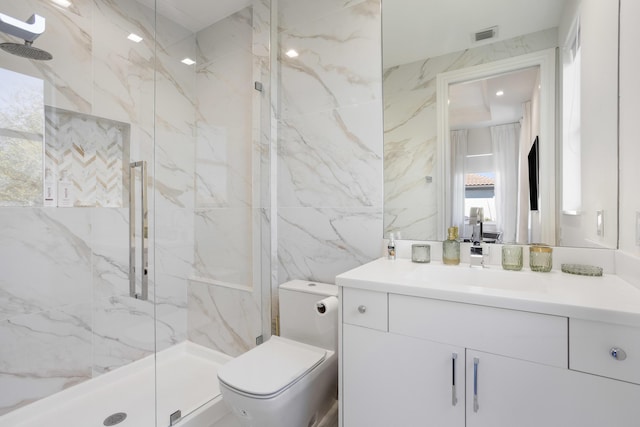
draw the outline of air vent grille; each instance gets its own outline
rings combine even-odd
[[[474,40],[477,42],[486,40],[491,39],[497,36],[497,27],[493,27],[479,31],[474,34]]]

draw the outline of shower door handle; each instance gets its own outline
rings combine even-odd
[[[130,296],[137,299],[148,300],[148,216],[147,193],[147,161],[138,161],[130,164],[129,210],[129,226],[130,230],[129,241],[130,245],[129,268],[129,290]],[[141,293],[136,293],[136,267],[135,263],[136,251],[136,245],[135,241],[136,235],[136,168],[140,168],[140,206],[141,212],[140,219],[141,230],[140,234],[141,256],[140,261]]]

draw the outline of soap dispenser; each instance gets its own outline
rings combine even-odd
[[[395,260],[396,258],[396,246],[394,233],[390,233],[389,235],[389,239],[387,249],[387,258],[390,260]]]
[[[57,185],[55,177],[50,168],[46,168],[45,172],[44,187],[44,198],[43,205],[47,207],[57,207]]]
[[[449,265],[458,265],[460,262],[460,243],[458,240],[458,227],[453,226],[448,228],[448,239],[443,242],[443,263]]]
[[[73,192],[72,183],[68,177],[66,170],[62,170],[60,179],[58,183],[57,195],[58,201],[57,207],[73,207],[74,205]]]

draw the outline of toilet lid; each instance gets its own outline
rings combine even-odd
[[[218,379],[228,386],[240,392],[265,398],[278,393],[292,385],[322,362],[326,358],[327,350],[300,343],[276,336],[272,336],[267,342],[247,352],[225,364],[218,372]]]

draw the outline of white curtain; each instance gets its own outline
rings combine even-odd
[[[468,130],[455,130],[450,132],[451,146],[451,171],[452,199],[451,226],[458,226],[461,237],[464,233],[465,213],[465,161],[467,153],[467,146]]]
[[[523,244],[527,244],[529,240],[529,211],[530,213],[529,180],[528,153],[533,142],[532,118],[531,116],[532,106],[531,102],[526,102],[522,104],[523,110],[523,116],[521,122],[521,126],[519,146],[519,175],[517,215],[517,227],[515,241]]]
[[[516,242],[517,215],[518,178],[518,159],[520,135],[520,124],[508,124],[491,127],[492,145],[496,174],[495,185],[496,223],[497,229],[502,232],[502,241],[507,242]]]

